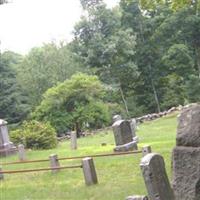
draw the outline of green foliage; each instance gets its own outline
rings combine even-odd
[[[10,136],[11,140],[14,144],[24,144],[26,148],[37,149],[48,149],[55,148],[57,144],[57,141],[55,129],[48,123],[43,123],[36,121],[30,121],[28,122],[24,122],[20,128],[16,130],[11,132]]]
[[[24,119],[27,115],[30,109],[29,105],[27,103],[27,97],[21,89],[18,84],[16,78],[16,72],[14,68],[14,63],[18,63],[19,62],[18,58],[13,56],[15,54],[10,52],[6,52],[2,54],[0,54],[0,118],[2,118],[6,120],[10,123],[18,123]]]
[[[194,75],[191,75],[188,81],[187,80],[186,88],[189,102],[200,102],[200,78]]]
[[[87,124],[91,127],[96,128],[107,124],[109,121],[108,106],[101,101],[104,94],[104,88],[100,81],[98,80],[97,76],[92,76],[85,74],[79,73],[72,76],[72,78],[61,83],[54,87],[49,89],[44,95],[43,101],[41,103],[36,109],[34,113],[33,112],[33,117],[39,120],[49,121],[56,129],[58,133],[64,133],[67,129],[79,131]]]
[[[68,78],[70,78],[72,74],[80,70],[79,65],[75,62],[72,54],[69,49],[69,47],[62,44],[59,46],[53,43],[47,44],[40,48],[33,48],[27,56],[23,60],[18,67],[18,81],[23,89],[29,96],[29,101],[32,106],[33,107],[39,104],[42,98],[42,94],[49,88],[56,85],[58,82],[62,82]]]

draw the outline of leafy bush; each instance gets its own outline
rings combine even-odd
[[[39,149],[50,149],[56,147],[57,143],[56,134],[55,129],[48,123],[43,123],[36,121],[32,120],[34,121],[24,122],[21,127],[21,128],[11,132],[11,141],[15,144],[24,144],[26,148]]]

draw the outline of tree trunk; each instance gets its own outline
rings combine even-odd
[[[81,130],[80,125],[77,121],[75,125],[75,126],[77,138],[80,138],[81,134]]]
[[[120,92],[122,99],[122,100],[124,104],[127,115],[129,118],[129,112],[126,100],[124,96],[124,94],[120,83],[119,90],[120,88]]]
[[[148,65],[149,69],[149,75],[151,83],[151,86],[154,94],[154,98],[157,106],[157,111],[160,112],[161,111],[160,108],[160,104],[158,98],[157,92],[155,86],[152,76],[152,69],[151,64]]]

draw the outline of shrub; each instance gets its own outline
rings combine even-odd
[[[26,148],[39,149],[50,149],[56,147],[57,143],[56,134],[55,129],[48,123],[43,123],[36,121],[32,120],[34,121],[24,122],[21,127],[21,128],[11,132],[11,141],[16,144],[24,144]]]

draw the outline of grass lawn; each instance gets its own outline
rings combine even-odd
[[[0,200],[124,200],[127,196],[135,194],[146,194],[146,190],[144,184],[139,165],[141,157],[141,154],[132,155],[95,158],[94,160],[99,182],[99,184],[94,186],[85,186],[82,169],[65,169],[56,174],[51,174],[51,172],[37,172],[21,174],[6,174],[4,180],[0,182]],[[151,145],[153,151],[162,154],[164,157],[168,174],[171,178],[171,153],[172,149],[175,145],[176,128],[177,124],[176,119],[177,113],[154,121],[141,124],[137,133],[140,139],[139,148],[147,144]],[[71,151],[69,141],[60,143],[57,149],[41,151],[27,151],[27,157],[29,160],[42,159],[47,159],[50,154],[54,153],[58,154],[58,157],[67,157],[79,155],[83,155],[100,153],[113,152],[114,144],[114,137],[112,131],[106,131],[93,136],[89,136],[78,140],[78,150]],[[8,170],[27,169],[49,167],[48,161],[43,163],[35,163],[15,165],[3,166],[3,170]],[[80,164],[81,160],[67,160],[59,162],[62,166],[67,165]],[[19,157],[15,156],[10,156],[12,157],[0,159],[0,165],[4,162],[17,161]],[[101,143],[107,143],[107,146],[101,146]]]

